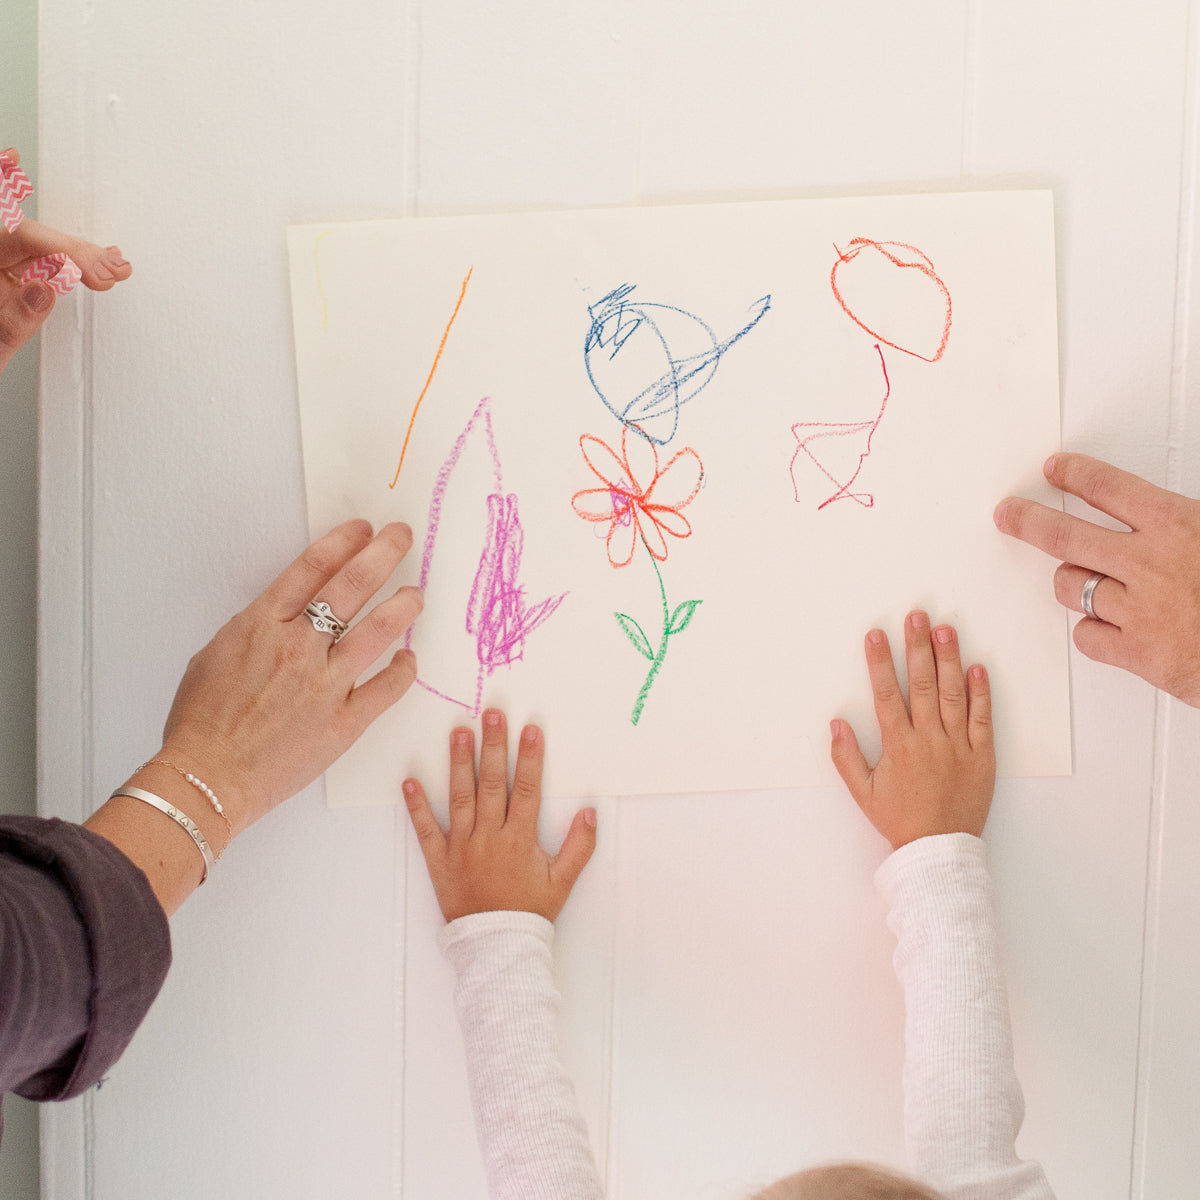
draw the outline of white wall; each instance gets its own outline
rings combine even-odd
[[[0,787],[0,813],[33,813],[36,809],[35,755],[36,593],[37,557],[37,343],[26,346],[0,378],[0,631]],[[0,73],[0,150],[12,144],[21,151],[23,164],[37,174],[37,114],[36,0],[8,0],[0,9],[0,45],[3,49],[4,69]],[[37,1194],[37,1107],[12,1095],[4,1101],[5,1132],[0,1152],[0,1194],[8,1200],[32,1200]],[[36,196],[26,204],[26,211],[36,213]]]
[[[1195,262],[1199,2],[991,0],[808,4],[621,0],[604,7],[549,0],[315,4],[220,0],[201,7],[64,0],[41,9],[42,215],[123,245],[135,279],[107,297],[74,297],[45,339],[41,497],[40,780],[42,811],[80,818],[149,752],[186,657],[303,544],[305,528],[283,238],[287,222],[572,205],[993,186],[1052,186],[1057,205],[1064,443],[1195,490]],[[870,874],[881,846],[838,790],[601,802],[601,848],[560,924],[565,1040],[613,1197],[735,1197],[763,1179],[829,1154],[900,1158],[900,1005]],[[99,1094],[43,1113],[47,1197],[329,1196],[470,1197],[482,1194],[431,896],[401,813],[324,810],[316,787],[252,829],[174,922],[176,967],[138,1038]],[[1140,682],[1073,657],[1075,776],[1001,782],[989,827],[1028,1118],[1021,1148],[1044,1161],[1062,1196],[1107,1200],[1189,1194],[1200,1171],[1194,1042],[1193,869],[1200,842],[1191,802],[1197,723]]]

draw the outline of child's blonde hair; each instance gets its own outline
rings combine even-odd
[[[754,1195],[750,1200],[945,1200],[940,1194],[915,1180],[883,1168],[861,1163],[837,1163],[801,1171],[780,1180]]]

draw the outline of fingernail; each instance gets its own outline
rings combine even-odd
[[[1002,528],[1004,523],[1009,502],[1007,498],[999,503],[996,507],[993,514],[993,519],[996,526]]]
[[[841,722],[837,719],[830,720],[830,733],[832,738],[836,740],[840,733]]]
[[[104,259],[97,259],[93,269],[96,276],[102,280],[107,281],[111,281],[116,277]]]
[[[883,643],[885,634],[877,628],[868,632],[868,641],[875,645],[879,645]]]
[[[538,739],[539,731],[538,726],[530,725],[525,727],[522,733],[522,738],[525,743],[532,745],[536,743]]]
[[[415,782],[412,780],[405,780],[402,785],[402,789],[405,796],[410,798],[415,794],[416,788]]]
[[[1055,454],[1046,459],[1044,466],[1044,473],[1048,479],[1051,476],[1057,465],[1059,456]]]
[[[984,678],[985,672],[983,667],[979,665],[974,665],[970,668],[969,673],[970,677],[976,680],[981,680]]]
[[[597,825],[597,814],[595,808],[586,808],[584,811],[584,821],[587,826],[594,829]]]
[[[459,748],[464,748],[469,744],[471,736],[470,731],[462,728],[453,730],[451,736],[452,744]]]
[[[118,249],[113,248],[112,252],[106,254],[104,261],[110,266],[115,269],[130,265],[128,261],[123,257]]]
[[[920,610],[910,613],[910,623],[913,629],[922,629],[927,627],[929,623],[927,614]]]
[[[50,290],[45,284],[39,281],[34,281],[24,288],[21,295],[24,303],[32,310],[39,313],[47,311],[51,307],[53,300]]]
[[[952,641],[953,633],[952,628],[945,626],[940,626],[934,632],[934,636],[937,642],[944,645]]]
[[[496,710],[487,710],[483,715],[483,723],[488,726],[492,727],[499,726],[501,719],[501,714]]]

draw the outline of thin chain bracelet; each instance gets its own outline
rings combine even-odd
[[[212,790],[200,779],[168,760],[155,757],[143,764],[139,771],[153,764],[159,764],[167,766],[175,771],[205,796],[214,810],[224,821],[229,836],[225,847],[233,840],[234,835],[231,823],[222,805]],[[218,862],[224,849],[215,857]]]

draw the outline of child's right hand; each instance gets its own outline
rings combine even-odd
[[[596,845],[596,813],[591,807],[578,812],[557,855],[548,855],[538,844],[538,822],[545,737],[539,727],[528,725],[521,734],[511,793],[508,786],[506,721],[502,712],[490,708],[483,713],[478,775],[476,779],[474,742],[471,730],[460,726],[450,734],[449,832],[443,830],[434,816],[423,788],[416,779],[405,780],[402,790],[443,915],[448,922],[466,915],[491,911],[529,911],[554,922]]]
[[[880,761],[871,769],[850,726],[839,718],[831,722],[833,763],[865,815],[895,849],[922,837],[958,832],[981,836],[991,803],[995,774],[990,691],[984,667],[973,665],[964,677],[955,630],[946,624],[931,631],[927,614],[913,611],[904,622],[909,686],[908,707],[900,688],[886,636],[879,629],[868,633],[865,645],[876,715],[883,738]]]

